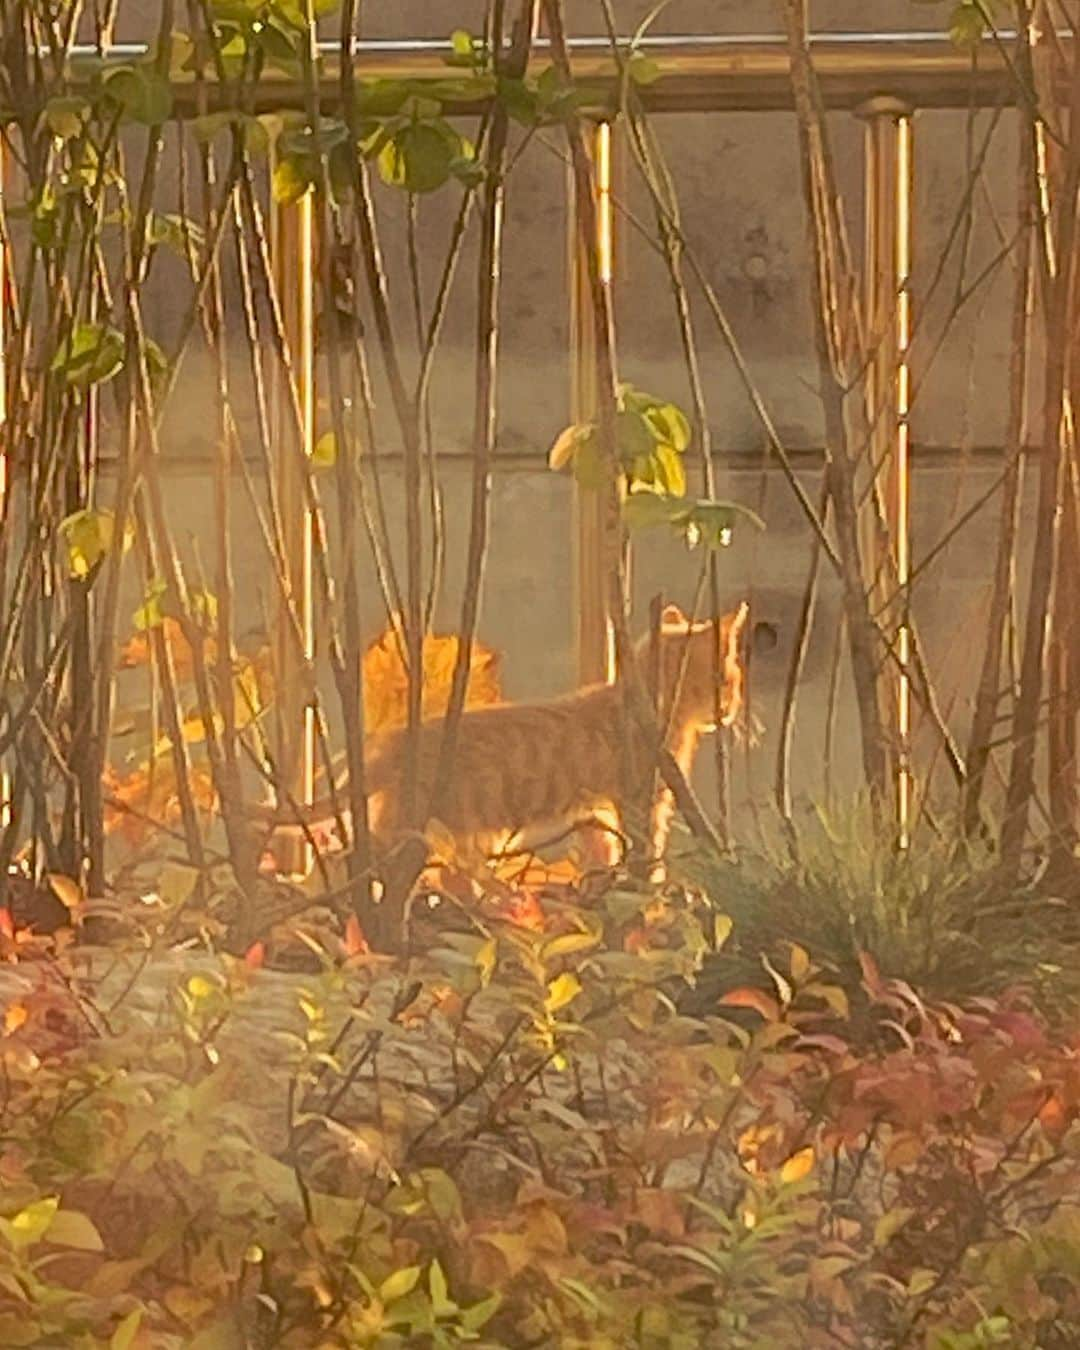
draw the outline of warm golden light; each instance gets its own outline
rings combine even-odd
[[[7,256],[6,244],[0,241],[0,521],[3,521],[8,484],[7,441],[5,428],[7,403],[6,398],[6,362],[3,358],[6,348],[6,278]],[[0,828],[6,828],[10,822],[11,794],[10,780],[6,772],[0,767]],[[7,157],[0,143],[0,197],[4,194]]]
[[[598,267],[601,281],[608,289],[612,285],[614,273],[613,215],[612,202],[612,129],[609,121],[597,124],[593,151],[596,206]],[[616,676],[616,659],[614,631],[609,615],[605,621],[604,672],[607,683],[614,683]]]
[[[280,681],[279,768],[294,799],[303,805],[313,801],[316,739],[315,713],[309,699],[303,665],[314,657],[313,555],[314,535],[303,474],[292,448],[298,414],[302,451],[310,457],[315,443],[315,197],[310,192],[293,205],[274,205],[271,234],[275,282],[295,380],[295,405],[284,371],[278,371],[279,385],[275,400],[275,441],[280,448],[276,472],[278,496],[282,506],[283,541],[291,598],[281,597],[277,619],[276,658]],[[315,861],[309,842],[282,841],[278,863],[284,872],[307,875]],[[303,652],[297,651],[297,627]]]
[[[611,123],[602,122],[597,126],[594,152],[597,204],[597,245],[601,280],[607,285],[611,284],[614,275],[613,256],[613,226],[611,193],[612,183],[612,142]]]
[[[298,204],[297,268],[300,288],[300,346],[298,374],[304,453],[310,457],[314,452],[316,398],[315,387],[314,231],[314,194],[309,192]],[[313,523],[310,510],[305,506],[303,514],[299,591],[300,620],[303,634],[304,654],[310,662],[314,660],[313,554]],[[300,775],[303,803],[313,801],[316,744],[314,707],[305,699]],[[307,872],[314,863],[308,847],[305,852]]]
[[[897,582],[902,604],[901,620],[898,631],[898,658],[900,669],[898,684],[897,725],[899,744],[898,797],[898,834],[900,847],[906,849],[910,841],[912,784],[910,761],[910,631],[906,619],[910,573],[910,438],[908,418],[910,402],[910,371],[908,361],[911,327],[910,291],[911,245],[912,127],[911,117],[900,117],[897,122],[896,195],[896,349],[897,353],[895,487],[896,515],[895,529]]]

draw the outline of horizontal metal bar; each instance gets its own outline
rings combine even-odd
[[[974,54],[957,49],[947,38],[937,33],[823,34],[811,38],[811,49],[825,105],[835,109],[852,109],[874,96],[890,95],[920,109],[1012,105],[1018,101],[1017,81],[1004,53],[1015,34],[1000,33],[1000,44],[986,39]],[[653,112],[784,111],[792,107],[787,43],[780,37],[749,36],[648,36],[634,46],[659,64],[660,79],[638,90],[647,107]],[[444,61],[452,49],[443,40],[365,41],[353,43],[354,72],[359,80],[412,79],[446,79],[458,73]],[[574,77],[609,95],[618,75],[607,38],[579,38],[570,43]],[[145,46],[126,43],[103,51],[78,46],[71,55],[70,74],[76,85],[113,66],[142,59],[148,54]],[[259,80],[254,101],[258,111],[303,105],[303,90],[296,77],[268,68]],[[341,48],[326,42],[320,46],[323,110],[335,105]],[[173,80],[177,116],[194,113],[194,76]],[[533,66],[546,65],[546,42],[540,39],[534,49]],[[1072,38],[1066,34],[1060,39],[1067,48]]]

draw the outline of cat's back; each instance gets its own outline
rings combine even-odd
[[[584,803],[608,797],[616,787],[617,747],[614,742],[613,690],[606,686],[593,686],[559,698],[529,703],[502,703],[468,710],[462,715],[452,774],[441,817],[449,828],[467,833],[523,826],[535,821],[559,820],[579,810]],[[432,790],[443,738],[444,721],[425,722],[421,729],[421,791]],[[402,766],[407,737],[397,734],[389,756],[397,770]]]

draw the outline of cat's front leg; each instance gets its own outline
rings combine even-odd
[[[609,870],[622,863],[625,852],[625,841],[620,814],[614,804],[608,803],[594,808],[588,817],[577,824],[576,831],[583,872]]]

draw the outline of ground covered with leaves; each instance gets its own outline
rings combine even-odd
[[[519,912],[435,915],[407,960],[370,956],[359,937],[292,920],[238,958],[201,943],[127,942],[109,949],[34,938],[3,922],[0,1258],[0,1345],[123,1350],[424,1346],[585,1347],[1028,1347],[1057,1350],[1080,1345],[1080,1043],[1065,1012],[1009,965],[996,989],[922,992],[906,978],[904,947],[859,947],[851,957],[757,927],[746,941],[725,907],[742,872],[698,866],[694,882],[647,889],[617,876],[601,900],[577,905],[571,890],[533,892]]]

